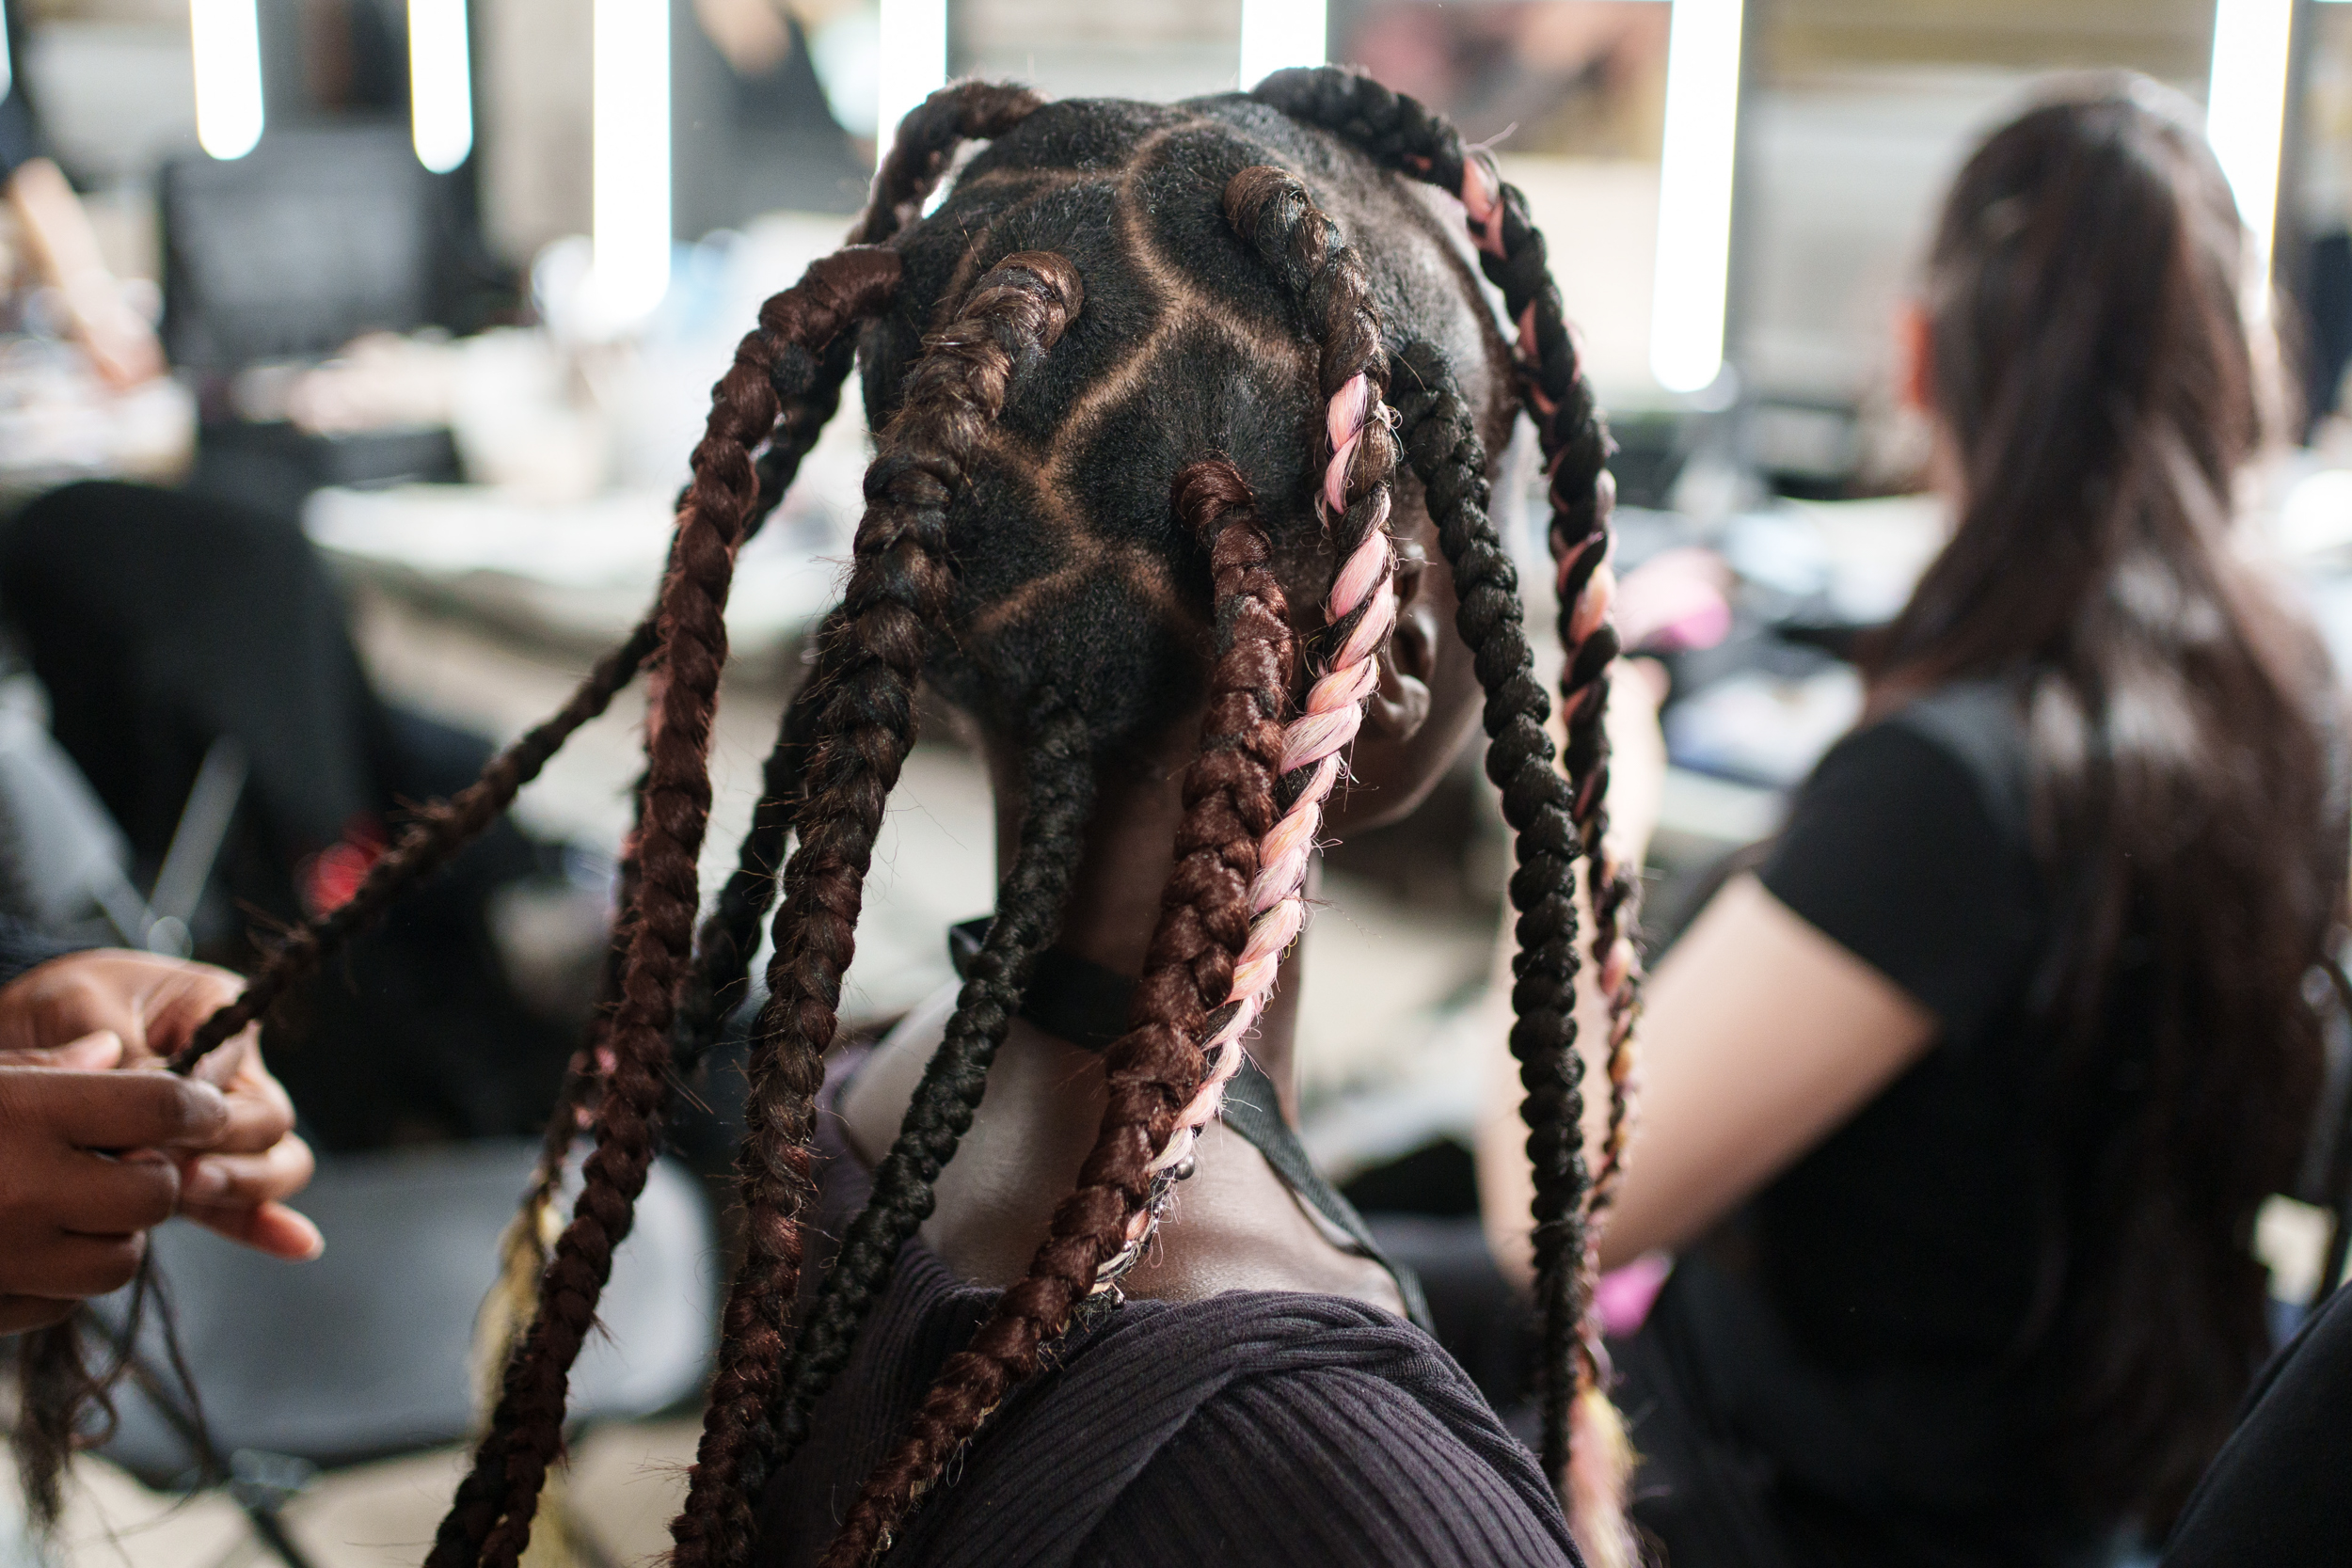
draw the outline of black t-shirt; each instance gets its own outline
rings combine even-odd
[[[2067,1513],[2039,1460],[2043,1390],[2017,1358],[2042,1272],[2037,1160],[2023,1106],[2037,1051],[2029,998],[2051,939],[2051,912],[2030,849],[2025,729],[2009,689],[1987,682],[1947,687],[1841,741],[1815,770],[1759,876],[1772,896],[1919,1001],[1939,1022],[1938,1040],[1919,1061],[1679,1261],[1632,1361],[1642,1377],[1671,1381],[1667,1396],[1728,1463],[1791,1560],[1804,1564],[2041,1566],[2095,1560],[2100,1527]]]
[[[1194,1303],[1131,1301],[1057,1344],[1046,1368],[1015,1389],[898,1533],[892,1568],[1578,1568],[1560,1509],[1533,1457],[1506,1432],[1461,1369],[1421,1329],[1359,1302],[1309,1293],[1237,1290]],[[814,1410],[809,1439],[768,1486],[759,1508],[758,1568],[802,1568],[820,1554],[869,1471],[898,1439],[941,1369],[987,1319],[1000,1293],[959,1280],[919,1238],[907,1243],[842,1374]],[[871,1175],[850,1148],[832,1103],[864,1053],[847,1053],[830,1070],[817,1122],[820,1232],[837,1238],[871,1191]],[[830,1261],[830,1243],[814,1247],[803,1287]]]
[[[2352,1290],[2338,1289],[2267,1369],[2249,1399],[2247,1416],[2217,1458],[2174,1528],[2161,1568],[2338,1568],[2352,1561]]]

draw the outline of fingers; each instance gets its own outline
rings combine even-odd
[[[230,1154],[208,1153],[184,1164],[179,1197],[184,1210],[233,1207],[246,1208],[293,1195],[308,1183],[316,1166],[311,1151],[302,1139],[289,1135],[279,1138],[261,1152]]]
[[[0,1336],[15,1335],[52,1326],[70,1318],[80,1304],[78,1300],[61,1300],[31,1295],[0,1295]]]
[[[148,1243],[144,1232],[107,1236],[59,1235],[39,1247],[20,1277],[9,1282],[30,1284],[44,1297],[81,1299],[102,1296],[121,1289],[135,1278]]]
[[[215,1087],[159,1071],[90,1072],[49,1068],[0,1067],[0,1126],[49,1129],[70,1144],[84,1149],[214,1147],[231,1125],[230,1102]]]
[[[125,1052],[121,1036],[109,1028],[82,1036],[58,1046],[0,1049],[0,1066],[47,1067],[78,1071],[107,1071],[120,1065]]]
[[[230,973],[210,966],[125,950],[98,949],[49,959],[0,990],[0,1051],[51,1048],[98,1031],[112,1031],[123,1039],[126,1058],[135,1061],[168,1053],[183,1045],[203,1020],[241,992],[243,982]]]
[[[151,1153],[137,1153],[119,1159],[77,1149],[61,1151],[48,1170],[27,1173],[40,1186],[31,1203],[60,1232],[97,1237],[119,1237],[151,1228],[178,1211],[182,1198],[179,1172],[168,1160]]]
[[[187,1208],[187,1217],[225,1237],[276,1258],[294,1262],[310,1261],[323,1253],[326,1242],[316,1226],[306,1216],[281,1203],[271,1201],[249,1207]]]

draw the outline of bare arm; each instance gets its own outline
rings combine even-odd
[[[42,277],[62,293],[75,332],[108,385],[129,388],[164,372],[162,350],[150,327],[123,301],[79,200],[58,166],[48,158],[36,158],[18,167],[6,185],[6,195]]]
[[[1600,1247],[1604,1269],[1692,1240],[1821,1140],[1923,1054],[1937,1034],[1935,1017],[1897,985],[1782,905],[1755,877],[1741,877],[1715,896],[1647,984],[1640,1032],[1638,1126]],[[1524,1280],[1531,1270],[1528,1209],[1532,1192],[1516,1064],[1508,1054],[1507,974],[1494,999],[1486,1101],[1476,1157],[1487,1238],[1507,1275]],[[1620,854],[1637,861],[1646,843],[1664,762],[1647,689],[1620,678],[1609,721],[1616,756],[1613,835]],[[1587,1158],[1597,1151],[1607,1107],[1603,1064],[1587,1054]],[[1598,998],[1581,988],[1578,1037],[1589,1046],[1607,1037]]]

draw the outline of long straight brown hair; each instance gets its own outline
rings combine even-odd
[[[2256,1208],[2288,1180],[2316,1094],[2321,1046],[2302,982],[2324,955],[2343,905],[2348,854],[2335,690],[2318,641],[2233,544],[2233,490],[2264,431],[2263,358],[2245,309],[2243,231],[2227,182],[2178,99],[2141,78],[2108,76],[2074,82],[1992,135],[1963,167],[1945,207],[1926,274],[1933,396],[1963,467],[1958,531],[1867,658],[1877,708],[1956,677],[2010,681],[2026,727],[2036,855],[2058,930],[2033,999],[2051,1045],[2025,1096],[2048,1160],[2047,1203],[2029,1215],[2044,1248],[2041,1300],[2023,1344],[2059,1406],[2046,1462],[2088,1507],[2166,1526],[2221,1439],[2267,1344],[2264,1271],[2249,1247]]]

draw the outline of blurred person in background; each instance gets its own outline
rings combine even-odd
[[[1646,994],[1642,1129],[1600,1244],[1604,1268],[1670,1248],[1677,1259],[1641,1332],[1615,1347],[1641,1473],[1635,1512],[1679,1568],[2102,1563],[2171,1526],[2269,1350],[2265,1272],[2250,1248],[2256,1208],[2289,1182],[2317,1100],[2322,1044],[2304,985],[2338,929],[2348,860],[2338,694],[2318,639],[2236,541],[2233,486],[2270,422],[2264,355],[2244,309],[2247,251],[2233,199],[2186,103],[2141,78],[2074,83],[1990,137],[1948,195],[1906,336],[1909,392],[1939,430],[1933,477],[1958,525],[1901,614],[1865,649],[1866,719],[1818,768],[1756,870],[1728,880],[1661,964]],[[1527,1168],[1515,1093],[1496,1097],[1480,1155],[1490,1234],[1504,1263],[1525,1277]]]
[[[0,187],[22,245],[40,279],[56,291],[71,335],[85,348],[101,377],[111,387],[122,390],[164,373],[165,358],[152,328],[125,300],[119,284],[108,267],[80,200],[59,166],[48,154],[30,96],[24,67],[23,8],[14,0],[0,0]]]

